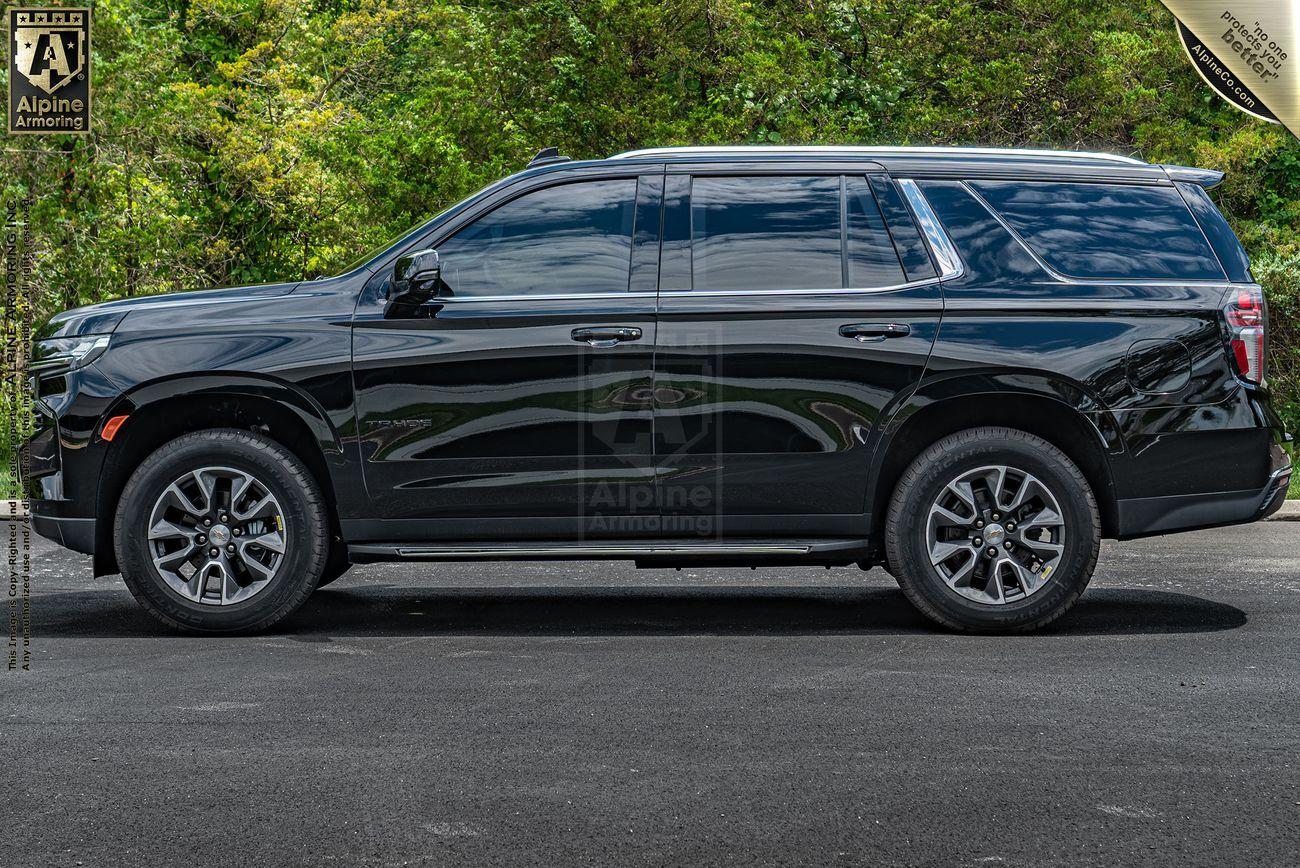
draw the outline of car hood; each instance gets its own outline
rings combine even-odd
[[[161,309],[173,310],[180,307],[231,303],[256,298],[264,298],[286,295],[294,290],[301,282],[289,282],[133,297],[76,308],[57,314],[38,330],[36,338],[68,337],[86,334],[103,334],[113,332],[130,313]]]

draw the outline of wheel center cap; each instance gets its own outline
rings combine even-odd
[[[210,540],[217,545],[223,545],[227,543],[231,536],[230,531],[226,526],[218,524],[213,526],[210,530],[208,535]]]
[[[984,537],[988,544],[996,546],[1002,543],[1006,536],[1006,530],[999,524],[990,524],[985,528]]]

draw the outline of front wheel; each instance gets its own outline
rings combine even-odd
[[[159,448],[142,462],[124,487],[114,527],[115,544],[124,579],[139,603],[154,617],[171,627],[197,632],[224,633],[265,629],[297,609],[317,586],[328,557],[328,521],[319,488],[302,462],[279,443],[249,432],[219,428],[185,435]]]
[[[988,427],[959,432],[939,440],[917,457],[899,481],[889,507],[886,535],[887,556],[903,592],[918,609],[935,621],[953,629],[992,632],[1030,631],[1041,627],[1061,616],[1074,604],[1092,577],[1100,547],[1100,520],[1094,497],[1084,476],[1065,454],[1042,438],[1015,429]]]

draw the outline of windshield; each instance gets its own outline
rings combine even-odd
[[[351,272],[365,265],[416,232],[423,227],[423,222],[391,238],[379,245],[372,248],[343,267],[335,276]]]
[[[436,226],[513,179],[516,176],[510,176],[484,188],[473,195],[454,204],[430,219],[413,227],[355,259],[333,276],[340,276],[364,266],[390,252],[402,247],[419,236],[431,230]]]

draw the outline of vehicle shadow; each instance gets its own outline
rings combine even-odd
[[[326,641],[335,636],[482,635],[742,635],[909,634],[940,632],[916,612],[896,588],[723,587],[666,589],[637,587],[533,588],[421,588],[373,586],[322,588],[296,613],[270,632],[306,641]],[[1209,632],[1235,629],[1247,623],[1247,613],[1233,606],[1187,594],[1151,590],[1105,588],[1089,590],[1071,612],[1042,632],[1057,635],[1124,635]],[[120,637],[170,634],[141,611],[127,592],[95,591],[43,594],[33,601],[33,636]]]

